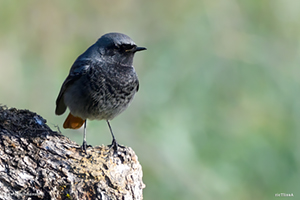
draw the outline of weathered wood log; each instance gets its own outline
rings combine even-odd
[[[0,199],[10,200],[19,199],[99,199],[108,200],[112,199],[133,200],[137,200],[142,199],[142,190],[145,186],[142,181],[142,168],[134,151],[129,147],[119,147],[117,155],[108,146],[88,147],[86,153],[83,153],[79,145],[71,141],[60,133],[52,130],[46,125],[46,120],[35,113],[25,110],[18,110],[14,108],[7,108],[1,105],[0,110]]]

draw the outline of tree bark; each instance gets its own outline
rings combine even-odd
[[[91,199],[114,200],[120,199],[125,200],[139,200],[143,198],[142,194],[142,190],[145,186],[142,180],[142,168],[134,151],[129,147],[118,147],[118,153],[114,155],[114,150],[106,146],[88,147],[86,154],[82,151],[79,145],[71,141],[60,133],[52,130],[46,125],[46,120],[35,113],[25,110],[18,110],[14,108],[9,109],[0,105],[0,199],[10,200],[21,199]]]

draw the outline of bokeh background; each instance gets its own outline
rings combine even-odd
[[[147,51],[136,54],[134,64],[140,80],[140,89],[130,107],[123,113],[112,121],[112,127],[119,142],[134,149],[143,168],[146,187],[144,191],[144,199],[166,200],[199,199],[213,200],[218,199],[234,200],[267,199],[276,199],[284,197],[274,197],[278,193],[293,193],[295,199],[300,199],[300,144],[300,1],[279,0],[249,1],[227,0],[221,1],[201,0],[175,1],[171,0],[161,1],[116,0],[80,1],[64,0],[42,1],[34,0],[22,1],[0,0],[0,103],[12,107],[31,110],[43,116],[47,121],[49,126],[55,129],[55,125],[61,127],[66,115],[54,116],[55,102],[62,83],[66,77],[74,60],[102,35],[108,32],[121,32],[130,36],[138,45],[148,47]],[[89,121],[87,135],[88,143],[94,145],[109,144],[111,139],[107,125],[104,121]],[[82,139],[82,130],[74,131],[60,129],[64,134],[81,145]]]

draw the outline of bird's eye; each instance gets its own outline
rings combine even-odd
[[[125,52],[129,52],[134,50],[136,46],[134,45],[122,45],[124,46],[124,50]]]

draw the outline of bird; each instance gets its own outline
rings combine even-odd
[[[130,104],[139,88],[139,81],[133,65],[133,59],[136,52],[146,50],[146,47],[138,47],[129,36],[121,33],[112,32],[103,35],[98,40],[76,59],[71,67],[68,75],[62,85],[56,101],[55,115],[62,115],[68,107],[70,112],[63,124],[63,128],[68,129],[78,129],[84,125],[83,136],[82,150],[86,151],[87,144],[86,139],[86,129],[87,119],[92,120],[106,120],[112,137],[112,142],[110,147],[117,151],[118,144],[111,128],[110,121],[125,110]]]

